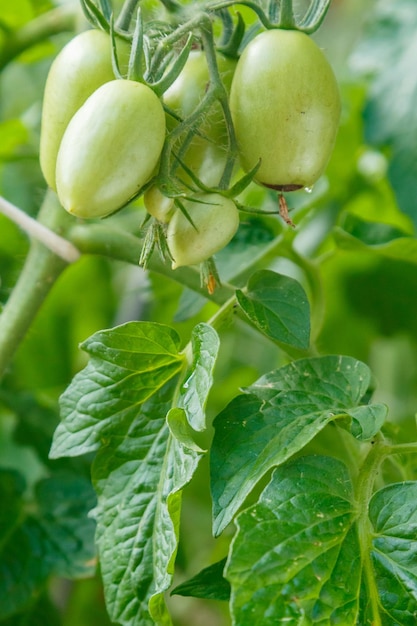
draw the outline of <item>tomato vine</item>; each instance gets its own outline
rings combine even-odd
[[[35,503],[11,519],[23,536],[35,535],[32,559],[46,564],[23,590],[7,560],[21,557],[5,543],[5,566],[13,586],[0,619],[23,613],[45,589],[49,576],[89,576],[99,561],[109,619],[124,626],[170,626],[173,602],[167,593],[228,602],[226,613],[236,626],[304,623],[409,625],[417,613],[414,588],[417,554],[415,536],[417,486],[414,469],[403,458],[417,453],[411,434],[389,420],[387,406],[378,395],[366,358],[326,352],[329,293],[341,276],[326,269],[336,254],[367,255],[403,263],[417,258],[412,236],[402,228],[406,220],[392,209],[386,221],[362,220],[351,196],[369,193],[357,161],[350,179],[330,168],[346,90],[339,90],[330,62],[310,36],[323,24],[331,0],[311,0],[301,17],[293,0],[210,0],[198,2],[124,0],[79,0],[84,17],[83,32],[75,34],[77,17],[71,9],[57,9],[3,34],[0,70],[32,47],[61,32],[75,35],[65,47],[60,43],[44,91],[39,164],[47,189],[36,220],[0,197],[0,212],[28,233],[31,245],[22,271],[0,315],[0,400],[10,412],[25,413],[13,365],[37,313],[60,277],[81,258],[102,257],[114,283],[120,267],[135,266],[170,311],[154,320],[150,311],[95,332],[80,345],[84,354],[60,391],[59,416],[42,462],[47,485],[26,495]],[[190,522],[182,507],[199,476],[196,468],[209,450],[206,484],[196,489],[210,493],[213,538],[220,543],[214,562],[191,577],[180,570]],[[67,487],[54,488],[57,505],[48,496],[48,480],[62,480],[62,467],[68,472],[68,508],[63,503]],[[242,351],[245,369],[234,376],[235,352]],[[333,205],[329,188],[339,179],[341,188]],[[43,389],[30,400],[43,413]],[[175,320],[165,324],[177,295],[179,302]],[[340,300],[335,317],[348,300],[338,283]],[[378,198],[393,200],[381,183]],[[222,395],[212,403],[212,389],[223,388]],[[337,211],[349,213],[345,221],[336,216]],[[23,489],[15,484],[17,501]]]

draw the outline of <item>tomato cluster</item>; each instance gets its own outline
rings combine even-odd
[[[179,74],[160,98],[149,85],[128,79],[116,79],[113,70],[110,35],[93,29],[76,36],[61,52],[52,65],[45,88],[40,149],[40,164],[48,185],[55,189],[64,208],[75,216],[83,218],[101,218],[116,211],[142,192],[148,215],[161,225],[173,267],[198,264],[209,258],[229,243],[239,227],[239,212],[231,190],[224,189],[223,173],[232,153],[234,135],[240,167],[258,184],[283,192],[311,186],[323,173],[332,152],[340,116],[340,98],[334,74],[324,55],[311,38],[296,30],[272,29],[256,35],[246,46],[239,60],[217,54],[217,68],[229,100],[230,113],[229,126],[219,100],[212,102],[190,133],[183,121],[194,117],[204,101],[211,78],[205,52],[200,49],[191,51]],[[173,185],[161,184],[161,158],[167,139],[184,126],[188,131],[177,153],[171,151]],[[129,45],[122,41],[118,46],[119,62],[124,65],[129,55]]]

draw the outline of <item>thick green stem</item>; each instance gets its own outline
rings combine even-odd
[[[372,548],[372,527],[369,517],[369,503],[373,492],[375,480],[381,465],[384,460],[390,452],[390,446],[386,445],[382,437],[378,437],[363,464],[360,471],[356,491],[356,498],[359,510],[358,525],[358,533],[364,573],[364,581],[368,590],[369,604],[369,609],[371,613],[372,623],[376,626],[382,626],[379,603],[379,592],[376,583],[371,554]]]
[[[63,6],[50,11],[29,22],[17,31],[12,31],[5,39],[0,50],[0,71],[10,62],[19,55],[26,50],[52,36],[62,32],[73,31],[76,25],[77,15],[73,8],[67,6]]]
[[[128,31],[132,20],[137,11],[137,7],[139,4],[140,0],[126,0],[117,19],[116,24],[116,28],[124,31]]]
[[[293,8],[293,0],[281,0],[279,14],[279,24],[280,28],[291,29],[295,28],[295,24]]]
[[[31,242],[31,247],[21,274],[0,316],[0,377],[4,374],[13,356],[20,344],[47,295],[57,279],[68,263],[34,238]],[[39,221],[52,230],[63,235],[71,220],[59,204],[54,193],[50,191],[46,196],[39,215]]]

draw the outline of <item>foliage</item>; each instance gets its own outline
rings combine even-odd
[[[327,2],[263,2],[144,0],[139,3],[84,0],[64,3],[0,0],[0,274],[0,372],[0,496],[0,625],[64,626],[113,623],[124,626],[321,624],[408,626],[417,620],[416,480],[417,330],[415,311],[417,244],[415,113],[417,101],[413,61],[417,6],[413,0],[378,0],[360,3]],[[118,78],[143,81],[160,99],[181,74],[192,48],[204,50],[210,79],[193,94],[193,111],[175,101],[175,111],[164,102],[168,130],[157,174],[107,219],[80,220],[66,213],[43,179],[38,159],[43,93],[50,64],[67,42],[89,26],[100,27],[113,45],[113,69]],[[311,189],[278,194],[255,184],[257,168],[242,172],[218,55],[226,53],[232,64],[259,31],[277,26],[302,29],[324,48],[341,85],[342,115],[336,144],[326,171]],[[192,228],[190,197],[203,197],[216,192],[239,209],[240,225],[232,240],[200,265],[174,268],[165,236],[172,209]],[[115,50],[120,39],[132,49],[123,78]],[[147,212],[142,195],[156,189],[153,197],[161,222]],[[217,176],[206,176],[212,154],[222,155],[213,169]]]

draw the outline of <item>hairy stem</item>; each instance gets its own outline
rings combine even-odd
[[[45,246],[38,239],[33,239],[25,264],[17,282],[0,316],[0,377],[4,374],[11,360],[50,290],[61,273],[69,263]],[[50,190],[46,195],[39,214],[39,221],[50,229],[63,234],[71,220],[59,204],[55,194]]]
[[[295,24],[293,8],[293,4],[292,0],[281,0],[279,11],[279,24],[281,28],[287,29],[291,29],[295,27]]]
[[[119,15],[116,22],[116,28],[124,31],[128,31],[132,20],[137,11],[140,0],[126,0],[123,5]]]

